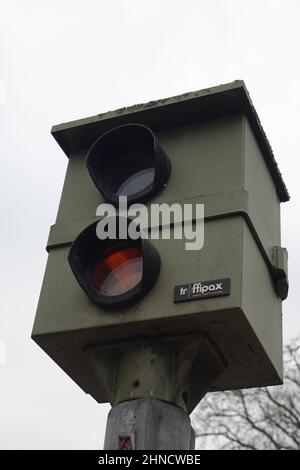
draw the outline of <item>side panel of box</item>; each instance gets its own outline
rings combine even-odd
[[[272,363],[278,375],[278,384],[282,377],[282,318],[281,313],[282,301],[276,294],[270,274],[245,221],[243,227],[243,233],[242,294],[242,307],[249,322],[256,334],[267,356]],[[254,350],[254,354],[259,352]]]
[[[244,185],[245,189],[249,194],[249,211],[251,219],[258,233],[262,243],[269,257],[271,258],[271,246],[280,245],[280,204],[274,183],[271,176],[252,131],[248,121],[244,116],[244,172],[245,176]]]

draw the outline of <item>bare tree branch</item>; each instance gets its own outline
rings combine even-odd
[[[240,390],[229,392],[216,392],[207,395],[194,414],[193,423],[196,430],[197,441],[201,448],[240,449],[275,449],[280,450],[300,449],[300,337],[292,341],[284,348],[284,356],[285,372],[284,385],[276,387]]]

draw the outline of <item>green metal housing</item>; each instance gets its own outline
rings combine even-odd
[[[56,222],[51,228],[47,248],[49,255],[33,330],[33,338],[41,347],[85,392],[90,394],[100,403],[108,400],[105,386],[96,374],[87,353],[90,346],[99,345],[104,350],[121,341],[134,341],[152,337],[167,338],[178,335],[207,334],[219,348],[227,366],[211,387],[211,391],[280,384],[282,380],[282,332],[281,305],[286,293],[287,280],[286,253],[280,246],[280,203],[288,200],[289,196],[243,81],[238,81],[230,84],[119,110],[54,127],[52,134],[69,158],[69,162]],[[104,201],[92,182],[85,165],[85,158],[90,145],[104,132],[123,123],[139,123],[149,126],[155,133],[172,163],[172,173],[167,187],[150,202],[205,203],[205,243],[201,251],[185,251],[184,246],[185,240],[153,240],[161,256],[162,266],[157,283],[147,295],[132,306],[111,312],[93,305],[75,280],[67,261],[69,246],[82,229],[97,219],[95,215],[97,206]],[[175,304],[173,300],[174,285],[207,280],[231,278],[231,295]],[[203,364],[194,365],[190,389],[196,388],[203,372]]]

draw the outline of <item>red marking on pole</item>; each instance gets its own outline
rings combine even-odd
[[[133,450],[133,448],[131,438],[130,436],[119,436],[119,450]]]

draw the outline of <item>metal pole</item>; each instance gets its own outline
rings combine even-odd
[[[147,397],[118,404],[111,409],[108,416],[104,446],[104,450],[187,450],[194,449],[195,439],[194,431],[191,425],[189,416],[181,409],[176,406],[151,397]]]

